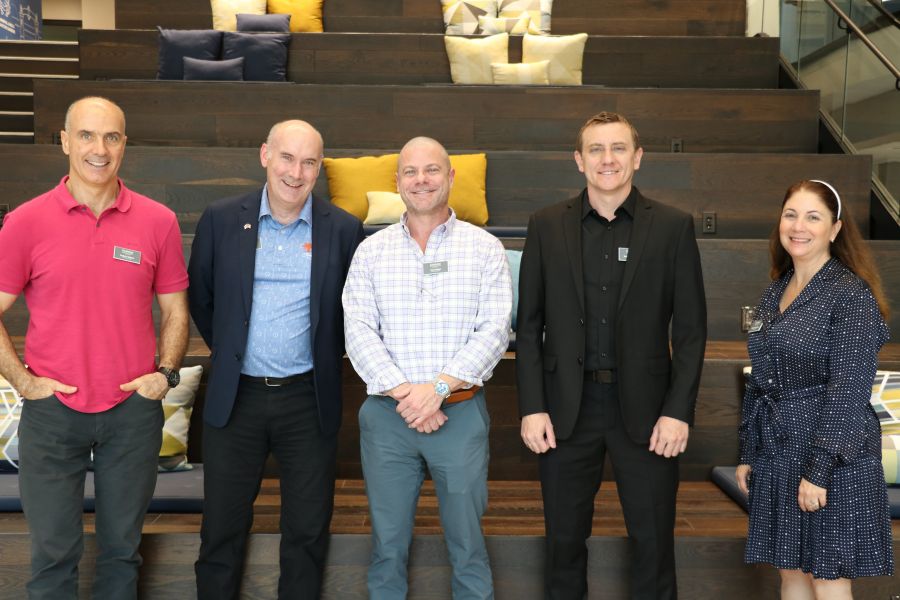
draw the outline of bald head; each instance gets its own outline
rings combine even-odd
[[[268,134],[266,141],[266,146],[271,158],[271,149],[278,145],[278,140],[286,136],[297,136],[307,139],[309,143],[313,144],[318,147],[318,158],[321,159],[324,151],[324,143],[321,134],[312,125],[304,120],[287,120],[274,124]]]
[[[398,161],[398,173],[401,173],[404,165],[408,163],[410,155],[421,149],[435,156],[439,156],[443,166],[449,171],[451,167],[449,156],[445,148],[438,141],[428,137],[420,136],[411,139],[401,149]]]
[[[97,96],[88,96],[75,101],[68,108],[65,115],[64,126],[65,131],[71,133],[75,117],[86,110],[97,110],[109,113],[112,118],[118,120],[121,124],[119,130],[123,135],[125,131],[125,116],[123,111],[117,104],[106,98]]]

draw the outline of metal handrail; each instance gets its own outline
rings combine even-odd
[[[885,66],[895,78],[895,88],[900,92],[900,71],[871,41],[862,31],[832,0],[823,0],[845,24],[848,28],[852,30],[869,49]]]
[[[867,0],[868,3],[874,7],[896,27],[900,29],[900,20],[893,14],[886,9],[885,9],[880,0]]]

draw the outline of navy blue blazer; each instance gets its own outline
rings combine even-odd
[[[248,335],[252,304],[258,220],[262,190],[244,195],[222,199],[209,205],[200,218],[193,243],[188,269],[190,280],[189,295],[190,311],[197,328],[212,352],[212,362],[204,403],[204,419],[210,426],[223,427],[228,423],[235,400]],[[346,274],[356,248],[364,237],[362,225],[357,218],[325,201],[313,197],[312,257],[310,306],[312,351],[315,387],[321,428],[324,433],[335,433],[340,426],[342,408],[341,385],[342,358],[344,353],[343,315],[341,296]]]

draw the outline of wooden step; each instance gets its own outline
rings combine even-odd
[[[29,74],[35,77],[40,77],[50,75],[63,75],[78,76],[79,72],[79,58],[51,57],[35,57],[7,56],[0,54],[0,73],[19,74]]]
[[[583,82],[610,87],[773,88],[777,86],[778,40],[773,38],[717,37],[646,37],[590,36],[585,47]],[[451,83],[449,63],[442,34],[360,34],[328,33],[293,34],[289,51],[287,79],[299,83],[388,84]],[[158,67],[158,33],[154,30],[83,30],[79,31],[80,66],[82,79],[155,79]],[[522,37],[514,36],[509,39],[509,62],[521,62]]]
[[[302,107],[302,115],[318,127],[331,148],[398,148],[414,135],[429,135],[451,147],[490,150],[571,150],[576,132],[587,117],[602,110],[622,110],[639,130],[646,151],[670,151],[674,143],[686,152],[816,152],[819,92],[802,90],[608,89],[592,86],[570,87],[411,85],[310,85],[275,83],[152,81],[62,81],[40,80],[35,82],[36,141],[51,143],[67,107],[74,99],[87,95],[102,95],[120,103],[128,118],[129,142],[136,145],[194,146],[258,146],[260,136],[276,121],[286,118],[285,107]]]
[[[78,42],[39,40],[40,41],[24,40],[0,40],[0,56],[39,57],[59,57],[73,59],[77,59],[79,55]]]
[[[33,111],[33,95],[31,92],[19,91],[0,91],[0,111]]]
[[[32,111],[16,111],[0,110],[0,132],[32,132],[34,124],[34,115]]]
[[[707,35],[744,36],[747,9],[744,0],[605,0],[600,8],[594,0],[557,0],[553,7],[551,28],[554,35],[584,32],[597,35]],[[324,30],[338,32],[377,32],[444,33],[440,4],[435,0],[327,0],[323,6]],[[210,4],[204,0],[162,0],[149,4],[141,0],[119,0],[116,4],[116,26],[125,29],[151,29],[158,25],[170,28],[209,29],[212,22]]]
[[[830,177],[864,234],[869,231],[871,159],[866,155],[704,154],[647,152],[636,175],[636,183],[647,196],[678,207],[694,215],[698,238],[766,238],[771,230],[782,196],[789,185],[802,178]],[[192,233],[204,208],[216,199],[261,188],[265,175],[259,164],[257,148],[170,148],[129,145],[120,175],[129,186],[164,203],[177,212],[183,233]],[[585,184],[569,151],[488,151],[486,189],[491,226],[525,227],[531,213],[539,208],[578,194]],[[37,145],[27,150],[27,157],[16,170],[0,171],[0,185],[6,192],[7,201],[13,207],[55,186],[68,164],[59,146]],[[326,157],[355,156],[385,152],[376,151],[326,149]],[[22,158],[21,147],[0,148],[0,163]],[[330,198],[326,174],[321,172],[314,191],[322,199]],[[704,213],[715,213],[716,233],[704,233]],[[259,131],[258,144],[265,132]],[[450,151],[465,152],[464,147]]]
[[[15,144],[19,145],[26,144],[30,145],[34,143],[34,135],[32,131],[11,132],[7,131],[0,131],[0,144]]]

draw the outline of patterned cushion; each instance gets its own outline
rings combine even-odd
[[[262,15],[266,13],[266,0],[211,0],[211,7],[213,22],[213,29],[224,31],[236,31],[236,16],[238,13],[255,15]]]
[[[7,380],[0,376],[0,472],[18,470],[18,443],[17,430],[22,408],[22,400],[16,391]]]
[[[490,35],[507,32],[511,35],[523,35],[529,31],[529,27],[531,20],[529,15],[524,14],[520,17],[516,18],[499,18],[484,16],[478,16],[479,28],[483,34]]]
[[[502,33],[479,39],[469,39],[461,37],[445,36],[445,44],[450,63],[452,81],[456,84],[493,84],[492,63],[508,63],[508,34]]]
[[[582,69],[584,49],[588,36],[584,33],[567,36],[538,36],[526,34],[523,40],[523,55],[522,62],[528,63],[549,60],[549,79],[551,85],[582,85]]]
[[[323,32],[322,8],[323,0],[268,0],[267,9],[269,13],[291,14],[290,32]]]
[[[167,393],[162,402],[165,420],[162,432],[163,439],[159,457],[159,471],[187,470],[193,468],[187,461],[188,437],[191,415],[202,373],[202,366],[180,368],[181,383]]]
[[[879,419],[883,436],[900,434],[900,372],[886,371],[877,371],[873,383],[870,401]]]
[[[367,219],[369,208],[368,192],[396,192],[397,153],[375,157],[371,156],[356,158],[325,158],[324,163],[332,203],[363,220]],[[485,186],[487,162],[485,154],[450,155],[451,166],[456,172],[448,203],[456,212],[458,218],[480,226],[486,225],[489,216],[487,207]]]
[[[390,224],[399,222],[401,217],[405,210],[405,206],[399,193],[382,191],[367,191],[368,211],[364,223],[367,225]]]
[[[445,34],[452,35],[480,34],[478,19],[480,16],[497,17],[497,0],[471,0],[467,1],[449,0],[441,0],[445,27]]]
[[[544,61],[529,63],[505,64],[492,63],[493,78],[494,84],[519,85],[546,85],[549,83],[548,70],[549,61]]]
[[[551,30],[551,16],[553,0],[499,0],[498,7],[498,16],[505,18],[515,18],[525,14],[530,15],[530,21],[534,30],[528,32],[535,34],[550,34]]]
[[[890,485],[900,485],[900,435],[886,435],[882,437],[882,463],[884,471],[886,483]]]

